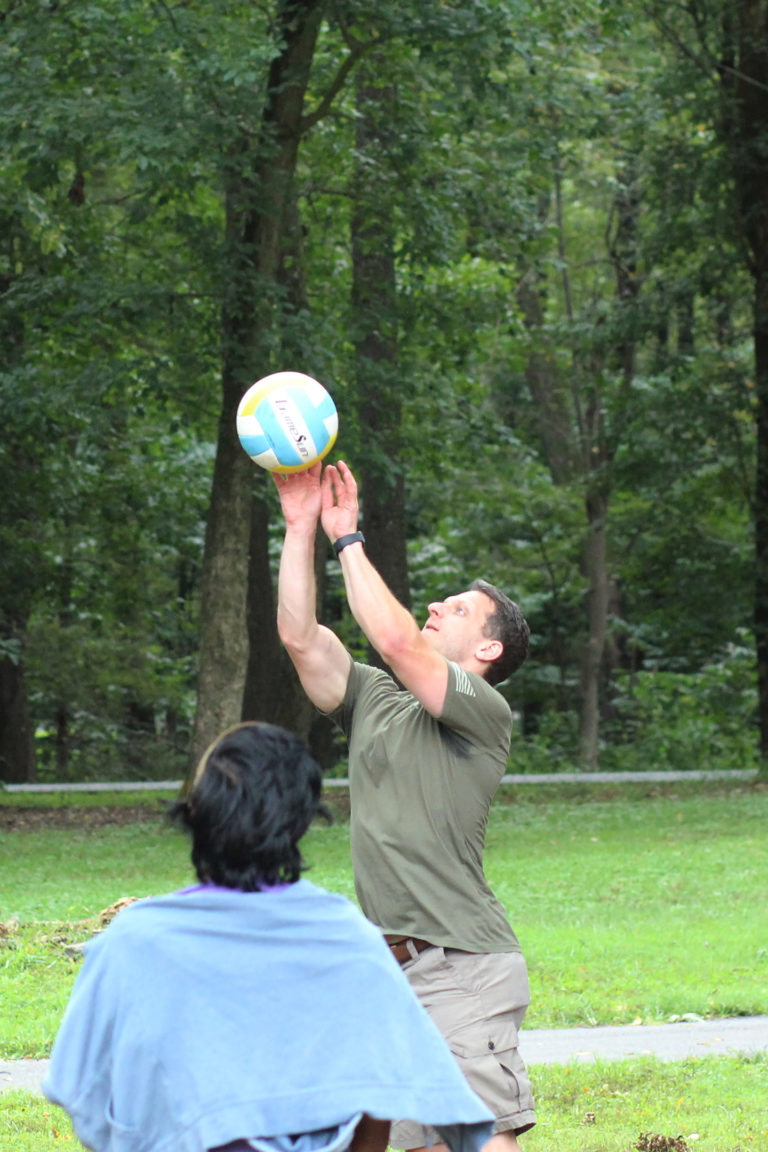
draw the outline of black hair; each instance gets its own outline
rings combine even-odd
[[[470,591],[480,591],[492,600],[494,607],[486,620],[482,634],[489,638],[498,639],[503,644],[502,653],[493,661],[488,664],[485,677],[491,685],[496,685],[506,679],[521,666],[527,656],[530,634],[530,629],[519,606],[494,585],[482,579],[476,579],[470,587]]]
[[[250,892],[278,882],[295,882],[306,867],[297,844],[318,812],[332,823],[331,815],[321,802],[322,771],[305,744],[298,736],[271,724],[243,723],[225,732],[203,755],[187,794],[172,805],[168,816],[192,836],[192,861],[200,881]]]

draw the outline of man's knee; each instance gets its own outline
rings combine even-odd
[[[490,1140],[483,1146],[483,1152],[521,1152],[520,1146],[513,1131],[503,1131],[492,1136]],[[411,1152],[450,1152],[446,1144],[436,1144],[428,1148],[424,1147],[411,1150]]]
[[[502,1131],[494,1135],[483,1148],[483,1152],[521,1152],[520,1146],[517,1140],[515,1133],[511,1131]]]

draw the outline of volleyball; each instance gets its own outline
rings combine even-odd
[[[338,415],[333,399],[323,385],[311,377],[300,372],[284,371],[269,375],[255,382],[244,394],[239,404],[236,419],[237,433],[243,448],[253,461],[268,471],[285,474],[307,470],[329,452],[336,440],[338,429]]]

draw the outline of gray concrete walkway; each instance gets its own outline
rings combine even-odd
[[[615,1026],[550,1030],[523,1030],[520,1038],[522,1055],[528,1065],[579,1062],[611,1061],[651,1055],[666,1061],[713,1055],[768,1053],[768,1015],[750,1018],[742,1017],[641,1026]],[[48,1066],[48,1060],[0,1061],[0,1093],[18,1088],[38,1095]]]
[[[754,781],[757,775],[757,769],[708,770],[704,768],[690,770],[601,772],[595,771],[551,773],[509,774],[502,777],[501,784],[532,785],[540,784],[591,783],[662,783],[691,780],[728,781]],[[7,784],[2,787],[9,793],[81,793],[159,791],[177,791],[182,785],[181,779],[149,782],[98,782],[59,784]],[[323,783],[324,787],[348,788],[348,779],[325,777]]]
[[[694,1056],[737,1054],[768,1053],[768,1016],[686,1021],[668,1024],[590,1027],[550,1030],[522,1030],[520,1037],[521,1052],[527,1064],[607,1061],[650,1055],[666,1060],[676,1060]]]

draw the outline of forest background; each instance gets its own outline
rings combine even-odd
[[[329,387],[341,415],[338,448],[360,479],[368,553],[395,592],[416,613],[482,574],[521,602],[534,634],[528,663],[502,688],[518,720],[511,764],[517,772],[574,768],[765,768],[768,763],[768,8],[759,0],[572,0],[426,0],[380,5],[344,0],[156,0],[0,0],[0,781],[174,780],[225,725],[250,717],[286,724],[307,735],[328,770],[343,771],[343,751],[327,723],[308,708],[276,638],[274,584],[282,527],[271,479],[244,454],[234,433],[237,402],[254,379],[284,368],[308,372]],[[359,655],[366,647],[346,613],[338,569],[321,540],[316,554],[322,615]]]

